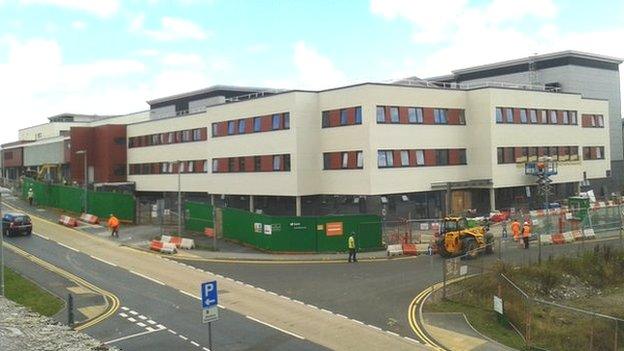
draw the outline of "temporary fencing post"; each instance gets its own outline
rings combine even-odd
[[[447,269],[446,264],[447,266],[447,259],[445,259],[444,258],[442,267],[443,269],[443,299],[446,299],[446,291]]]
[[[619,216],[620,220],[619,239],[621,248],[624,247],[623,239],[624,223],[623,215],[622,211],[621,204],[619,204],[618,207]]]
[[[619,320],[615,319],[615,328],[614,345],[614,351],[617,351],[618,349],[618,321]]]
[[[499,238],[498,243],[498,259],[501,260],[502,260],[502,238]]]
[[[67,304],[68,318],[68,326],[71,328],[73,328],[74,322],[74,312],[73,310],[74,306],[73,297],[71,293],[69,293],[68,296]]]
[[[538,234],[538,265],[541,265],[542,261],[542,245],[541,238],[542,236]]]

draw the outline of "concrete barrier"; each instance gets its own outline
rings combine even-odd
[[[388,245],[387,248],[387,256],[396,256],[403,255],[403,249],[401,244],[395,244],[391,245]]]
[[[77,227],[78,225],[77,220],[74,218],[69,216],[63,215],[61,215],[59,219],[59,223],[65,226],[70,227]]]
[[[179,247],[183,249],[193,249],[195,246],[194,241],[193,239],[183,238],[182,239]]]

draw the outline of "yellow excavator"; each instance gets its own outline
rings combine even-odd
[[[489,231],[489,225],[469,227],[468,220],[464,217],[445,217],[440,230],[440,237],[437,242],[437,248],[440,255],[445,258],[466,255],[466,258],[473,258],[483,252],[490,255],[493,251],[493,246],[494,240],[493,236]]]

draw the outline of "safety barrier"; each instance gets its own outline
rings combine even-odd
[[[584,229],[583,232],[584,237],[587,239],[595,239],[596,237],[596,235],[593,229]]]
[[[418,255],[417,248],[416,244],[408,243],[403,243],[402,246],[402,250],[404,255]]]
[[[564,232],[562,234],[564,238],[564,242],[567,243],[571,243],[575,241],[575,239],[572,233],[573,232]]]
[[[162,235],[161,237],[161,241],[167,243],[173,244],[176,248],[189,249],[191,249],[195,247],[194,241],[193,239],[183,238],[178,236],[174,236]]]
[[[575,241],[583,240],[583,234],[581,230],[580,229],[576,229],[571,232],[573,237]]]
[[[65,215],[61,215],[59,219],[59,223],[65,226],[70,227],[77,227],[78,225],[77,221],[75,218]]]
[[[563,244],[565,243],[565,239],[563,235],[564,234],[552,234],[552,240],[553,244]]]
[[[80,220],[87,223],[92,224],[99,224],[99,219],[97,216],[90,214],[86,213],[82,213],[80,217]]]
[[[552,235],[540,235],[541,246],[542,245],[552,245],[553,243],[553,239]]]
[[[394,244],[392,245],[388,245],[387,248],[387,256],[398,256],[403,255],[403,249],[402,244]]]
[[[173,254],[177,251],[175,245],[156,240],[152,240],[150,243],[150,250],[157,251],[163,253]]]

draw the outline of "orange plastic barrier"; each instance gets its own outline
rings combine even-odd
[[[403,254],[406,255],[418,255],[417,248],[415,244],[408,243],[404,243],[402,244]]]
[[[563,244],[565,243],[565,239],[563,235],[564,234],[552,234],[552,238],[553,244]]]
[[[63,215],[61,215],[59,219],[59,223],[68,227],[77,227],[78,225],[77,220],[74,218],[69,216]]]
[[[206,227],[204,230],[204,234],[209,237],[213,237],[214,235],[214,230],[215,229],[211,228]]]
[[[150,250],[157,251],[161,251],[163,247],[163,242],[156,240],[152,240],[150,243]]]
[[[99,224],[99,219],[97,216],[90,214],[86,213],[82,213],[80,217],[80,220],[87,223],[92,224]]]

